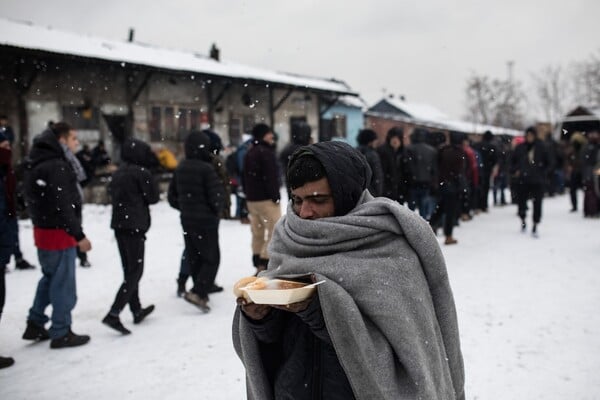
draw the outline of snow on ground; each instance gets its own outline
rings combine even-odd
[[[176,278],[183,245],[178,213],[163,201],[152,208],[153,225],[148,235],[145,272],[140,289],[142,305],[156,304],[156,311],[140,325],[133,325],[129,311],[124,309],[121,320],[134,333],[123,337],[99,322],[109,309],[121,280],[121,267],[116,244],[109,226],[111,207],[86,205],[84,209],[84,228],[93,244],[90,269],[77,268],[78,302],[73,314],[73,331],[92,335],[90,344],[74,349],[50,350],[47,342],[31,343],[20,339],[41,271],[13,271],[6,275],[7,299],[0,328],[0,354],[14,356],[15,366],[0,371],[0,400],[36,399],[171,399],[194,398],[216,400],[245,399],[244,370],[233,350],[231,342],[231,320],[235,304],[231,286],[238,278],[252,274],[249,227],[236,221],[223,221],[220,230],[222,261],[217,280],[226,290],[211,297],[212,312],[206,315],[176,296]],[[544,200],[544,213],[539,240],[520,232],[515,206],[495,208],[456,229],[457,246],[443,247],[457,306],[466,374],[467,399],[599,399],[600,382],[596,375],[600,369],[600,234],[600,221],[584,219],[580,214],[569,214],[569,200],[563,196]],[[37,264],[29,220],[21,224],[22,249],[29,260]]]

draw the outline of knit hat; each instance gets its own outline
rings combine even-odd
[[[271,128],[267,125],[263,123],[258,123],[260,124],[255,125],[252,130],[252,136],[257,140],[261,140],[267,133],[272,132]]]
[[[367,145],[372,142],[376,140],[377,140],[377,133],[370,129],[362,129],[359,133],[356,140],[359,145]]]

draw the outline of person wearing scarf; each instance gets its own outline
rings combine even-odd
[[[299,148],[291,158],[287,176],[292,195],[286,214],[277,224],[269,248],[270,260],[267,270],[259,275],[266,278],[295,278],[308,276],[314,281],[324,281],[311,299],[286,306],[256,305],[239,298],[233,322],[233,345],[246,370],[248,399],[464,399],[464,372],[455,306],[444,260],[438,243],[430,227],[422,218],[390,199],[373,197],[366,188],[372,174],[364,156],[347,144],[340,142],[323,142]]]

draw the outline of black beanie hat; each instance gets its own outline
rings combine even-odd
[[[252,130],[252,136],[257,140],[261,140],[267,133],[272,132],[271,128],[267,125],[263,123],[258,123],[260,124],[255,125]]]
[[[373,130],[369,129],[362,129],[359,133],[356,139],[359,145],[367,145],[377,139],[377,135]]]

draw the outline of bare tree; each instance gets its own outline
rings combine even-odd
[[[525,96],[521,88],[520,82],[515,82],[511,79],[506,80],[492,79],[486,76],[473,75],[467,82],[466,90],[467,102],[467,107],[470,119],[477,123],[492,124],[518,129],[522,128],[523,122],[523,116],[522,109]]]
[[[533,81],[538,104],[547,121],[553,124],[559,120],[564,115],[565,109],[565,105],[569,101],[567,97],[569,91],[567,88],[567,81],[561,66],[546,66],[539,74],[532,74]]]
[[[486,76],[474,75],[468,79],[466,87],[467,107],[470,119],[478,123],[489,123],[491,118],[494,99],[494,95],[490,79]]]
[[[600,50],[593,54],[591,54],[587,60],[573,64],[573,90],[576,102],[581,105],[593,106],[597,107],[600,106]]]

